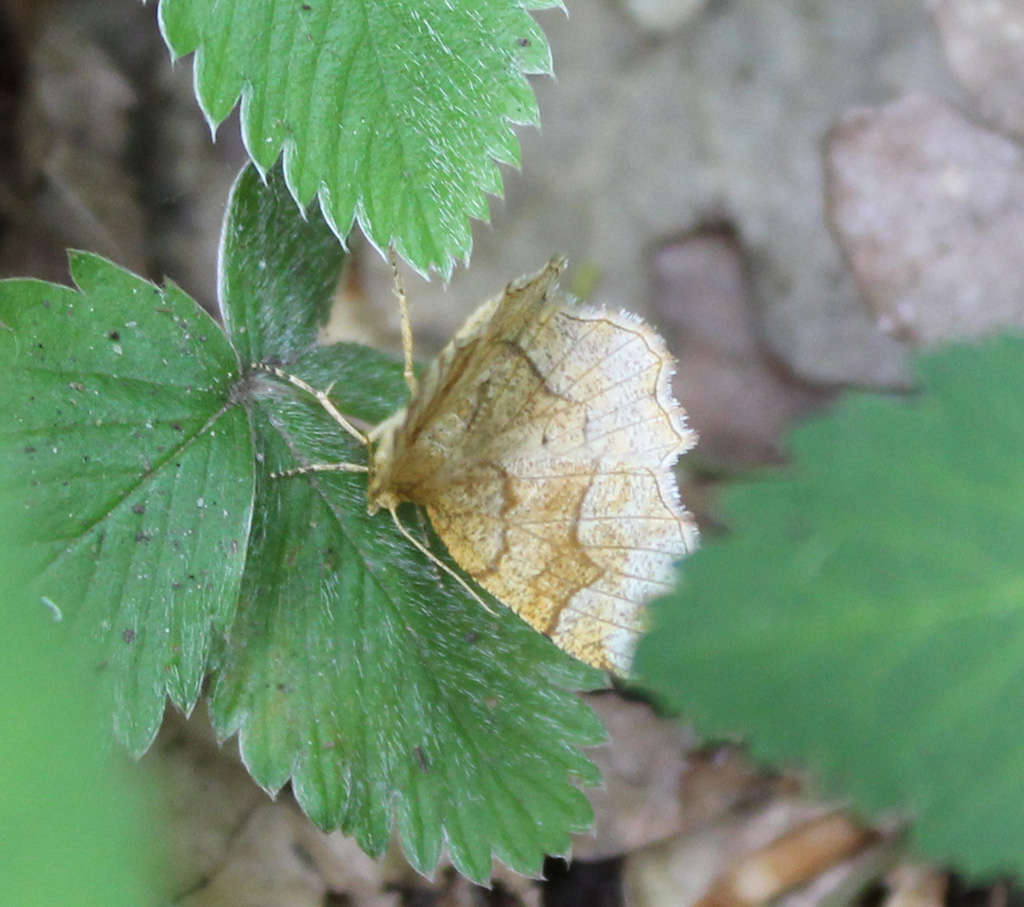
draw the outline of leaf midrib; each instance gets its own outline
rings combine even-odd
[[[80,532],[67,538],[66,543],[49,562],[42,567],[42,572],[48,572],[77,550],[80,545],[86,542],[91,534],[121,508],[126,501],[147,483],[159,476],[167,463],[178,457],[212,429],[221,418],[238,404],[228,401],[204,423],[200,429],[190,436],[183,437],[181,443],[169,449],[165,455],[161,456],[154,467],[139,476],[137,480],[126,487],[111,506],[90,523],[86,524]]]

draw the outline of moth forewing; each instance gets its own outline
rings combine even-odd
[[[643,606],[669,582],[675,561],[696,546],[696,527],[679,500],[672,471],[675,460],[696,441],[669,386],[673,363],[660,337],[638,319],[581,306],[555,286],[565,260],[557,258],[535,276],[511,283],[505,293],[479,307],[431,366],[410,404],[373,430],[369,494],[370,510],[409,501],[425,506],[435,529],[456,562],[487,590],[567,651],[595,666],[627,674],[634,642],[644,626]]]
[[[410,402],[364,436],[340,414],[325,394],[274,368],[265,368],[313,394],[334,419],[369,448],[367,507],[371,514],[387,509],[399,531],[430,560],[451,574],[487,608],[474,589],[403,526],[396,512],[403,501],[422,505],[451,556],[476,582],[562,648],[591,665],[622,674],[629,672],[633,647],[644,626],[644,604],[670,584],[675,562],[694,548],[698,537],[693,519],[680,502],[672,470],[678,456],[696,443],[669,385],[674,364],[660,337],[639,319],[579,305],[556,287],[565,259],[555,258],[537,275],[512,282],[504,293],[478,308],[417,383],[411,379],[411,347],[405,330],[406,375],[412,394]],[[299,469],[305,471],[350,467],[340,464]]]

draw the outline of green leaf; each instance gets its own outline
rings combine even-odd
[[[239,614],[213,688],[211,710],[219,734],[240,733],[242,758],[258,783],[274,791],[290,780],[301,805],[317,823],[351,832],[370,854],[386,849],[394,822],[410,861],[429,873],[445,846],[457,869],[480,882],[490,877],[492,854],[522,872],[539,873],[545,853],[567,853],[570,833],[590,826],[591,809],[576,784],[597,784],[596,770],[576,747],[600,741],[604,733],[592,713],[570,690],[598,686],[602,676],[571,659],[492,599],[492,615],[402,537],[387,514],[366,515],[366,475],[335,472],[272,479],[271,473],[314,463],[366,463],[366,450],[329,418],[314,398],[269,375],[255,382],[250,403],[259,464],[256,513]],[[372,425],[391,413],[406,395],[400,362],[355,345],[283,348],[274,334],[272,355],[316,387],[335,386],[334,403],[349,416]],[[408,507],[401,514],[406,524],[454,568],[420,512]],[[227,324],[251,323],[255,296],[224,299]],[[244,175],[235,190],[231,218],[244,233],[245,194],[266,191]],[[265,320],[288,310],[288,300],[269,291],[258,298]],[[268,271],[291,265],[283,254],[266,260]],[[284,238],[269,235],[266,250],[285,249]]]
[[[238,375],[235,357],[220,328],[176,287],[161,290],[93,255],[73,254],[70,269],[80,292],[32,280],[0,281],[0,359],[7,364],[9,404],[0,413],[0,458],[23,478],[23,484],[0,492],[0,504],[26,526],[30,541],[24,555],[38,577],[34,594],[63,615],[63,623],[95,670],[109,683],[115,702],[113,718],[117,734],[134,754],[144,752],[159,727],[166,696],[186,712],[195,703],[214,639],[228,628],[236,605],[251,514],[254,460],[245,413],[228,399]]]
[[[220,286],[227,334],[178,290],[157,288],[93,256],[75,255],[72,269],[79,291],[33,281],[0,282],[0,354],[9,367],[12,404],[0,416],[0,463],[21,478],[0,486],[0,512],[12,512],[29,535],[18,556],[33,580],[29,598],[62,618],[60,634],[77,639],[89,666],[113,691],[114,728],[134,753],[143,751],[155,733],[167,695],[183,710],[193,707],[204,675],[212,678],[211,715],[221,738],[239,732],[243,759],[256,780],[271,792],[290,781],[302,806],[323,827],[342,827],[376,855],[386,847],[394,825],[413,864],[427,873],[445,847],[457,868],[478,881],[488,879],[493,855],[522,872],[539,873],[545,853],[567,853],[570,833],[590,826],[591,810],[579,786],[598,783],[596,769],[578,748],[604,738],[596,717],[572,691],[602,684],[603,675],[574,661],[491,599],[492,614],[400,533],[387,514],[367,515],[365,474],[334,472],[274,478],[274,473],[310,463],[365,462],[367,452],[295,385],[242,363],[280,363],[318,387],[335,386],[334,402],[354,419],[370,425],[394,411],[406,394],[399,362],[352,344],[320,348],[314,342],[342,265],[334,237],[322,220],[292,204],[277,168],[266,183],[249,167],[234,185],[223,237]],[[406,507],[404,523],[455,570],[420,512]]]
[[[550,72],[550,52],[543,34],[526,10],[558,5],[540,0],[454,0],[441,4],[402,0],[343,2],[283,0],[160,0],[160,21],[165,40],[177,57],[196,51],[196,93],[211,126],[224,120],[241,96],[243,137],[253,161],[266,172],[283,150],[288,186],[303,207],[318,195],[326,217],[343,239],[356,221],[375,245],[384,249],[393,239],[399,252],[422,273],[433,267],[449,276],[455,257],[467,257],[472,244],[468,219],[488,217],[486,195],[502,192],[498,163],[518,164],[519,151],[511,124],[537,123],[536,102],[525,75]]]
[[[219,268],[219,298],[232,301],[223,311],[224,323],[241,361],[247,365],[261,357],[267,361],[283,361],[293,350],[305,350],[317,343],[318,329],[326,322],[345,255],[332,232],[314,209],[302,219],[277,169],[264,184],[252,166],[242,170],[233,188],[223,230]]]
[[[73,904],[77,907],[133,907],[146,902],[144,849],[151,838],[143,833],[138,789],[122,765],[114,766],[91,699],[76,673],[77,666],[61,657],[57,640],[59,626],[38,598],[26,595],[29,579],[9,512],[0,511],[0,606],[4,630],[0,637],[0,728],[0,814],[3,818],[0,870],[4,902],[19,907],[48,907],[55,904]],[[0,487],[9,487],[13,480],[0,463]]]
[[[640,647],[637,667],[647,683],[711,734],[749,734],[756,751],[772,761],[804,759],[868,810],[905,808],[914,816],[921,849],[975,872],[1024,871],[1019,844],[1024,837],[1024,577],[1021,542],[1024,537],[1024,340],[1014,337],[956,346],[919,359],[920,394],[905,398],[850,397],[830,415],[799,430],[793,437],[794,462],[787,472],[734,490],[728,499],[731,534],[686,560],[684,589],[654,607],[655,627]]]

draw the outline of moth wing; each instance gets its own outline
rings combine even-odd
[[[558,276],[565,263],[563,258],[554,258],[539,274],[510,283],[505,291],[476,310],[432,364],[423,378],[419,392],[404,412],[399,431],[405,438],[418,439],[422,432],[445,422],[445,416],[454,409],[465,413],[482,399],[481,387],[493,389],[498,386],[497,379],[507,373],[510,367],[509,350],[519,337],[529,331],[563,304],[565,297],[554,291]]]
[[[375,481],[396,499],[423,503],[437,532],[455,560],[486,589],[565,650],[594,666],[627,674],[636,638],[643,628],[645,602],[669,586],[675,561],[696,546],[696,528],[679,501],[672,469],[677,456],[695,443],[669,385],[674,364],[657,333],[636,319],[579,306],[554,287],[562,262],[555,260],[538,275],[510,285],[504,294],[479,308],[430,369],[415,400],[377,429]]]
[[[478,470],[427,507],[433,525],[453,557],[480,584],[560,647],[594,666],[622,674],[628,673],[636,640],[644,625],[644,603],[670,587],[675,561],[695,547],[697,534],[692,519],[678,503],[670,475],[655,469],[612,467],[595,460],[585,468],[576,460],[546,461],[542,468],[524,461],[512,469]]]

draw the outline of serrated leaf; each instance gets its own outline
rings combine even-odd
[[[494,601],[492,615],[404,537],[386,515],[367,516],[365,475],[330,473],[274,478],[274,472],[310,463],[365,460],[366,451],[295,385],[238,362],[280,362],[320,388],[334,384],[336,404],[355,419],[372,424],[393,411],[406,395],[400,363],[352,344],[320,349],[314,342],[342,264],[337,245],[323,221],[291,205],[276,168],[265,185],[250,168],[234,185],[223,239],[220,282],[228,335],[176,288],[160,289],[92,255],[72,257],[77,291],[34,281],[0,282],[0,353],[9,367],[12,405],[0,415],[0,467],[11,466],[21,480],[0,487],[0,507],[14,512],[31,537],[19,553],[36,580],[32,599],[54,611],[114,693],[114,727],[135,753],[147,747],[158,725],[166,696],[188,711],[207,672],[212,676],[211,714],[221,737],[239,731],[243,757],[256,780],[271,791],[290,781],[303,808],[325,827],[341,826],[378,854],[396,830],[414,865],[427,873],[446,847],[456,867],[476,880],[487,880],[493,855],[523,872],[538,873],[545,853],[568,851],[570,833],[588,827],[592,812],[579,786],[598,782],[595,768],[577,747],[602,739],[600,723],[572,690],[599,685],[604,676],[574,661]],[[410,508],[403,515],[409,529],[446,558],[421,514]]]
[[[335,236],[316,211],[311,209],[305,218],[301,218],[277,168],[264,182],[253,167],[244,167],[233,185],[222,234],[218,275],[220,298],[232,301],[222,314],[239,358],[246,366],[261,357],[268,362],[282,360],[294,350],[307,350],[317,342],[318,330],[326,321],[345,255]],[[272,306],[264,304],[267,299],[275,300]]]
[[[550,72],[550,54],[545,38],[527,11],[557,4],[538,0],[452,0],[443,4],[390,0],[343,2],[276,0],[161,0],[159,11],[164,39],[177,57],[196,51],[196,94],[210,123],[219,125],[241,97],[243,138],[255,164],[267,171],[283,150],[288,186],[303,207],[318,193],[326,218],[343,239],[355,221],[380,249],[394,240],[399,252],[422,273],[433,267],[449,275],[455,258],[467,257],[472,243],[468,219],[487,217],[486,195],[502,191],[498,163],[518,163],[518,147],[511,125],[537,122],[536,104],[525,74]]]
[[[187,711],[195,703],[213,640],[228,627],[236,603],[251,512],[253,473],[250,435],[244,413],[228,401],[237,373],[236,360],[220,328],[177,288],[160,289],[98,257],[79,253],[71,256],[71,272],[80,292],[32,280],[0,281],[0,358],[8,365],[8,404],[0,413],[0,455],[25,484],[4,490],[4,506],[25,524],[31,544],[25,553],[39,577],[36,594],[60,613],[87,658],[112,687],[115,732],[134,754],[144,751],[157,731],[167,697]]]
[[[1024,871],[1018,842],[1024,838],[1024,735],[1020,723],[1024,698],[1024,506],[1024,477],[1018,455],[1024,447],[1024,340],[1004,338],[949,348],[919,359],[920,394],[901,399],[856,396],[793,436],[794,461],[787,473],[736,489],[728,497],[731,534],[687,559],[683,590],[654,606],[655,628],[640,647],[637,665],[647,682],[711,734],[748,734],[756,752],[772,761],[804,760],[868,810],[906,808],[916,818],[916,836],[925,853],[975,872]]]
[[[369,853],[381,854],[390,839],[393,822],[412,865],[429,873],[444,846],[458,869],[479,882],[490,877],[492,854],[519,871],[538,874],[545,853],[567,852],[570,833],[590,825],[591,808],[576,785],[597,783],[595,768],[576,747],[601,740],[604,732],[591,712],[570,690],[598,686],[602,675],[570,659],[492,599],[492,615],[402,537],[387,514],[366,515],[366,475],[334,472],[272,479],[271,473],[313,463],[365,463],[366,451],[327,416],[314,399],[268,374],[255,380],[249,402],[259,462],[256,513],[240,608],[214,684],[210,714],[221,736],[239,731],[243,759],[255,779],[272,791],[291,781],[299,801],[317,823],[351,832]],[[361,346],[304,347],[297,332],[290,350],[280,334],[249,331],[247,342],[269,336],[269,356],[317,387],[335,386],[332,396],[341,411],[370,425],[390,414],[406,396],[400,363]],[[272,289],[255,295],[245,290],[223,300],[227,323],[250,325],[257,305],[263,322],[274,322],[290,303]],[[244,195],[276,191],[244,176],[237,183],[229,221],[244,235],[246,210],[258,210]],[[437,554],[447,558],[421,514],[407,507],[402,518]],[[269,271],[289,263],[273,251],[286,248],[272,233],[264,242]],[[290,231],[287,220],[267,229]],[[250,352],[267,359],[257,344]]]

